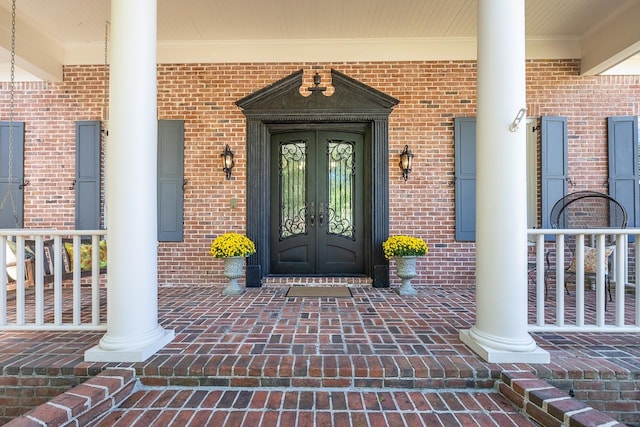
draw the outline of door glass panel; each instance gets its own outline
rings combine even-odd
[[[354,239],[355,235],[354,230],[354,216],[355,154],[355,148],[353,142],[345,141],[334,141],[328,141],[327,150],[327,155],[328,175],[327,179],[328,189],[328,233],[334,235],[350,239]]]
[[[290,141],[280,144],[279,157],[280,191],[280,228],[279,226],[280,239],[284,239],[307,233],[306,218],[307,211],[306,196],[306,173],[307,145],[305,141]]]

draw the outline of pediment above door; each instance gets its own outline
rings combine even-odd
[[[304,96],[299,92],[303,82],[303,70],[298,71],[237,101],[236,105],[242,109],[247,118],[268,116],[282,120],[298,120],[302,118],[308,120],[310,116],[320,120],[330,120],[334,119],[345,120],[369,120],[388,117],[392,109],[399,101],[392,97],[332,69],[331,74],[332,82],[321,82],[319,86],[333,85],[334,91],[330,96],[319,90],[311,91],[310,95]]]

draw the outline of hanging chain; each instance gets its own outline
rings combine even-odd
[[[108,65],[108,43],[110,24],[108,20],[105,23],[104,47],[104,51],[103,90],[103,103],[104,101],[103,110],[103,121],[108,121]]]
[[[15,106],[15,42],[16,20],[16,0],[12,0],[11,42],[10,71],[10,109],[9,132],[9,148],[8,171],[9,181],[8,190],[0,204],[0,211],[2,211],[7,200],[9,197],[11,204],[13,213],[16,224],[16,228],[20,225],[18,215],[16,203],[13,193],[13,187],[14,153],[14,128]]]
[[[104,155],[108,136],[109,110],[108,96],[109,86],[109,72],[108,55],[110,27],[110,22],[105,20],[104,47],[104,58],[103,81],[103,97],[102,120],[102,128],[100,134],[100,156],[102,164],[101,167],[106,169],[106,159]],[[106,227],[106,207],[107,203],[106,198],[102,198],[101,214],[101,219],[103,227]],[[103,188],[106,194],[106,181],[103,173],[101,173],[101,188]]]

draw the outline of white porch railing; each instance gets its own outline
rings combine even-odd
[[[24,229],[0,229],[0,330],[106,330],[106,316],[101,311],[100,267],[99,262],[99,241],[102,236],[106,236],[106,230],[46,230]],[[91,236],[92,246],[92,260],[90,286],[81,286],[81,237]],[[73,239],[73,277],[63,283],[63,237]],[[49,239],[53,239],[53,259],[46,259],[44,242]],[[51,274],[53,281],[45,289],[45,261],[52,266]],[[31,284],[27,280],[27,270],[32,262],[35,267]],[[34,240],[34,253],[25,250],[25,240]],[[8,241],[15,246],[15,253],[9,248]],[[8,269],[15,279],[10,281]],[[102,295],[107,298],[103,288]],[[32,257],[34,261],[26,261]]]
[[[550,331],[557,332],[594,332],[619,333],[640,332],[640,300],[636,294],[638,279],[637,267],[640,263],[640,253],[638,243],[640,236],[640,229],[579,229],[574,230],[542,229],[529,229],[528,234],[533,245],[530,249],[529,290],[529,331],[534,332]],[[575,237],[575,286],[567,296],[564,285],[567,265],[565,263],[567,248],[564,241],[567,236]],[[585,286],[584,263],[586,246],[595,246],[596,250],[596,270],[594,287]],[[616,290],[610,303],[605,280],[605,248],[607,239],[615,242],[610,272],[611,286]],[[549,251],[555,251],[556,257],[548,264],[546,258]],[[585,245],[585,236],[590,236],[593,240]],[[630,236],[634,236],[634,243],[628,243]],[[555,237],[555,239],[545,240],[545,237]]]

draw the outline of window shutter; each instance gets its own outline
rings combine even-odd
[[[463,241],[475,241],[476,227],[476,118],[470,117],[460,117],[454,119],[455,178],[455,206],[456,212],[455,216],[456,236],[456,240]]]
[[[628,218],[627,227],[636,227],[640,225],[639,216],[640,211],[639,188],[638,155],[638,116],[633,116],[608,117],[609,176],[609,194],[623,205],[627,212]]]
[[[77,121],[76,125],[75,188],[75,227],[79,230],[94,230],[100,228],[100,204],[101,200],[100,187],[101,176],[100,161],[101,148],[100,143],[100,121]]]
[[[158,241],[183,241],[184,197],[183,185],[184,175],[184,122],[179,120],[159,120],[158,125]]]
[[[23,183],[24,175],[24,122],[13,122],[13,149],[10,148],[10,122],[2,121],[0,127],[0,228],[23,228],[23,190],[19,187]],[[12,177],[9,173],[9,162],[10,154],[13,154]],[[10,188],[14,203],[12,204],[9,193]]]
[[[550,228],[549,214],[553,206],[558,200],[566,195],[568,191],[568,122],[566,117],[558,117],[544,116],[540,119],[542,128],[541,137],[541,216],[542,228]]]

